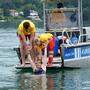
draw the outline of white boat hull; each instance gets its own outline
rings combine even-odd
[[[69,60],[64,62],[64,67],[71,67],[76,68],[74,67],[79,68],[81,68],[90,67],[90,57],[86,57],[88,58],[81,58],[77,60]]]

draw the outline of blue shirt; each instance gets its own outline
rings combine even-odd
[[[72,44],[76,44],[78,42],[78,38],[76,36],[72,36],[74,37],[71,37],[71,42]]]

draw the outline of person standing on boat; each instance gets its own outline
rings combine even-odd
[[[55,43],[55,37],[50,33],[47,34],[49,39],[48,48],[47,47],[48,51],[48,66],[51,66],[52,64],[53,59],[54,55],[54,51]]]
[[[32,47],[32,41],[34,40],[35,36],[36,29],[34,23],[32,21],[28,20],[25,20],[21,22],[19,26],[17,31],[17,35],[19,39],[20,43],[20,47],[21,59],[21,64],[24,65],[25,65],[25,58],[28,53],[28,50],[27,49]],[[28,44],[29,44],[29,45],[28,46]]]
[[[39,39],[40,39],[42,46],[44,43],[47,47],[48,53],[48,66],[52,65],[52,64],[54,53],[55,40],[54,36],[50,33],[45,33],[40,35],[39,34]]]

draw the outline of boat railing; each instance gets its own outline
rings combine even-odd
[[[79,35],[79,42],[81,43],[86,42],[90,42],[90,37],[89,39],[90,33],[87,34],[83,34]]]
[[[62,28],[58,29],[49,29],[49,31],[45,31],[43,28],[42,30],[35,32],[38,33],[45,33],[52,32],[50,33],[55,32],[65,32],[63,31],[69,32],[79,31],[79,29],[77,28],[73,29],[75,28],[71,29],[73,28]],[[67,30],[65,30],[65,29],[66,29]],[[63,30],[63,29],[64,29],[64,30]]]
[[[50,12],[51,13],[59,11],[78,11],[78,9],[76,8],[69,8],[63,7],[65,8],[59,8],[61,9],[56,8],[50,9],[45,9],[45,10]]]
[[[38,35],[42,33],[54,33],[61,32],[62,33],[61,36],[63,36],[63,34],[65,31],[67,35],[69,40],[70,40],[71,36],[67,34],[69,33],[67,32],[78,32],[80,30],[72,29],[74,30],[68,29],[67,31],[60,29],[58,29],[56,30],[44,31],[45,30],[39,31],[37,32],[37,36]],[[80,34],[78,39],[78,43],[90,43],[90,37],[89,39],[90,33],[86,33],[88,34]],[[56,36],[56,35],[55,34],[55,36]]]

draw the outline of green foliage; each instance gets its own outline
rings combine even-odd
[[[42,0],[0,0],[0,8],[9,9],[16,9],[18,11],[23,11],[27,10],[32,9],[38,12],[41,19],[43,19],[43,6],[41,5],[43,5],[41,1]],[[90,0],[82,0],[83,2],[83,14],[84,24],[86,24],[86,21],[89,25],[90,21]],[[71,2],[73,1],[77,1],[75,0],[70,0],[72,1],[68,0],[62,0],[64,3],[65,6],[66,1],[71,1],[67,3],[69,4],[67,5],[69,8],[70,4],[72,5],[73,3],[74,5],[76,4]],[[9,16],[8,10],[7,10],[3,12],[5,13],[4,14]]]

